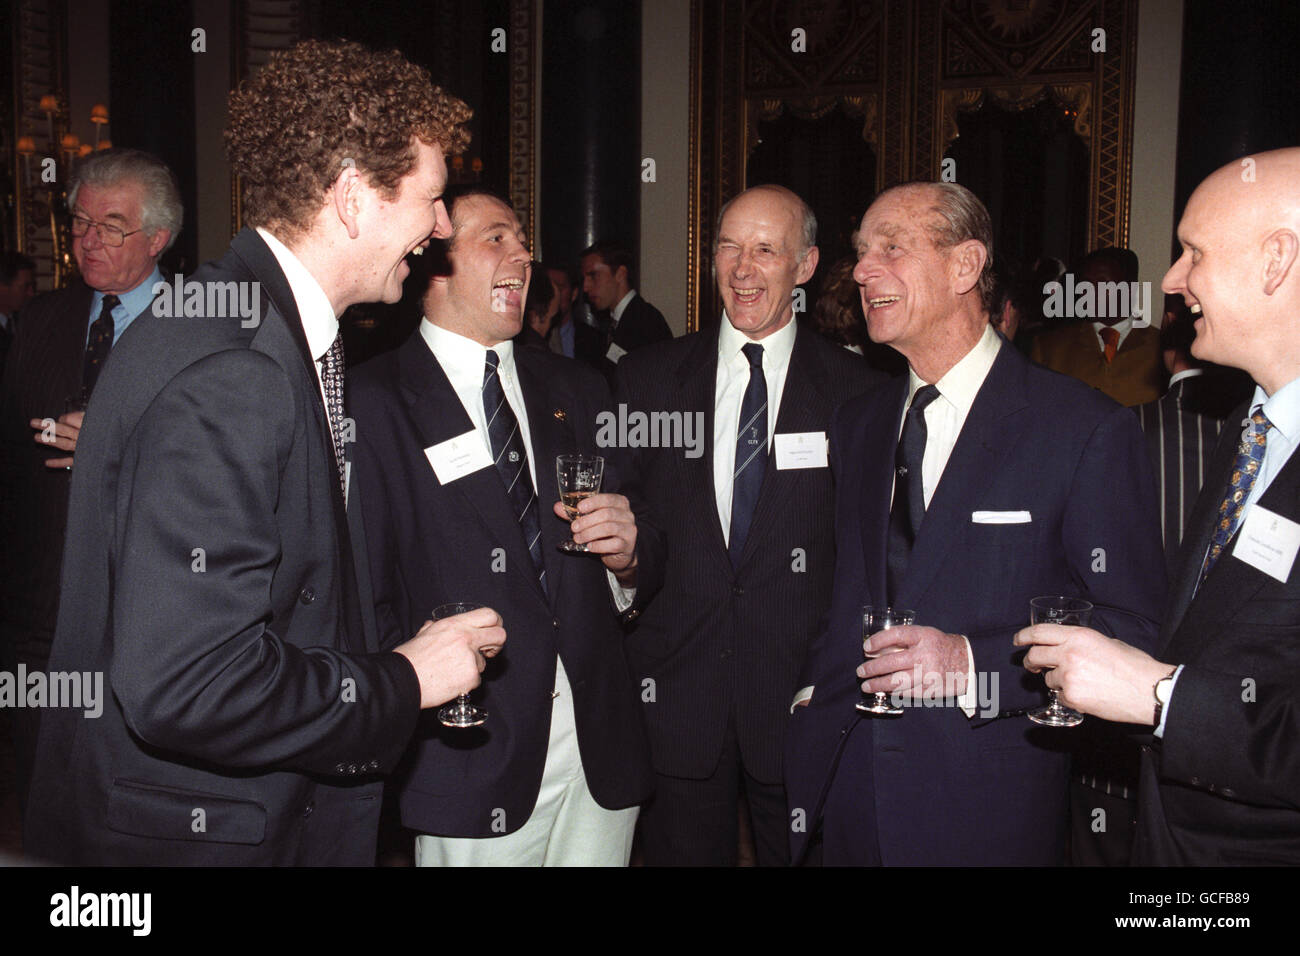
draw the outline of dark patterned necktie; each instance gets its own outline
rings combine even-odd
[[[768,457],[767,420],[768,393],[762,365],[763,346],[749,342],[742,349],[750,365],[750,378],[743,398],[738,425],[733,476],[733,490],[730,521],[729,552],[734,567],[739,565],[761,489]]]
[[[494,350],[487,350],[482,394],[489,438],[496,468],[507,491],[524,541],[531,556],[544,592],[546,587],[537,501],[530,474],[528,456],[516,416],[506,398],[499,374],[500,358]]]
[[[344,373],[345,369],[342,336],[341,329],[330,347],[321,360],[321,378],[340,484],[346,502],[346,473],[343,434],[344,408]]]
[[[83,364],[82,397],[87,400],[93,390],[102,367],[112,349],[115,327],[111,311],[121,302],[118,297],[110,294],[103,297],[100,316],[91,324]]]
[[[1246,423],[1234,462],[1228,489],[1219,507],[1212,541],[1205,558],[1199,581],[1203,582],[1240,525],[1245,505],[1257,476],[1264,456],[1266,434],[1271,424],[1260,408]]]
[[[925,506],[922,473],[923,459],[928,436],[923,410],[941,394],[935,385],[926,385],[917,391],[907,412],[896,451],[894,495],[889,524],[887,550],[887,586],[889,603],[893,605],[906,570],[912,548],[924,518]]]

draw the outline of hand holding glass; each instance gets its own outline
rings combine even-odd
[[[910,610],[894,609],[886,606],[864,606],[862,610],[863,632],[864,641],[872,635],[892,627],[913,624],[915,620],[915,612]],[[903,708],[892,705],[887,692],[875,692],[871,694],[864,693],[861,699],[855,706],[858,711],[877,715],[900,716],[904,713]],[[901,648],[889,648],[878,654],[863,653],[867,659],[873,659],[887,653],[896,653]]]
[[[470,703],[468,694],[462,694],[455,701],[440,708],[437,715],[440,722],[448,727],[467,728],[481,725],[488,718],[488,712]],[[475,610],[484,606],[470,603],[455,603],[439,606],[432,611],[432,620],[436,621]]]
[[[1077,626],[1088,626],[1093,605],[1084,599],[1061,596],[1043,596],[1034,598],[1030,601],[1030,625],[1048,623]],[[1050,693],[1050,704],[1027,713],[1030,720],[1045,726],[1056,727],[1074,727],[1081,723],[1084,715],[1060,704],[1058,690],[1052,689]]]

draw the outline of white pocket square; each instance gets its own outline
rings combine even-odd
[[[1011,524],[1030,523],[1032,519],[1030,511],[974,511],[971,519],[973,523],[988,524]]]

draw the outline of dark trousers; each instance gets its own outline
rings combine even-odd
[[[715,772],[705,779],[689,779],[657,774],[655,796],[642,809],[639,819],[643,859],[646,866],[736,866],[738,855],[738,803],[742,790],[749,810],[757,864],[761,866],[784,866],[790,863],[785,793],[782,785],[758,782],[744,767],[735,735],[729,732]]]

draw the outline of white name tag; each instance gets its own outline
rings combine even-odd
[[[445,485],[483,468],[493,465],[493,460],[481,435],[475,429],[423,450],[438,478],[440,484]]]
[[[777,470],[817,468],[828,468],[828,443],[824,430],[819,432],[775,434],[774,439]]]
[[[989,524],[1009,524],[1030,523],[1032,519],[1030,511],[974,511],[971,517],[972,523]]]
[[[627,350],[612,342],[606,354],[606,358],[611,362],[617,364],[621,358],[627,354]]]
[[[1256,504],[1252,506],[1236,536],[1236,540],[1232,552],[1233,556],[1283,583],[1287,582],[1300,545],[1300,524],[1268,510]]]

